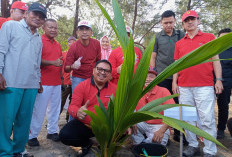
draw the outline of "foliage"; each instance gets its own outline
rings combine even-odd
[[[210,32],[216,35],[222,29],[230,27],[232,24],[231,8],[232,2],[231,0],[200,0],[202,1],[196,0],[191,0],[190,9],[196,10],[199,14],[201,21],[201,29],[202,29],[207,32]],[[181,19],[182,14],[187,10],[187,5],[189,0],[177,0],[176,4],[178,7],[178,19]],[[181,27],[180,24],[179,27]]]
[[[198,135],[214,142],[223,147],[223,145],[207,133],[185,122],[160,115],[158,112],[170,108],[172,105],[165,105],[161,107],[158,105],[169,99],[178,96],[175,95],[154,100],[148,104],[138,112],[134,112],[137,104],[140,98],[153,87],[166,78],[181,70],[200,63],[232,46],[232,33],[219,38],[204,45],[178,60],[163,71],[148,87],[143,90],[148,68],[151,54],[153,49],[154,41],[154,36],[145,51],[141,60],[136,70],[135,74],[133,74],[134,68],[134,46],[133,39],[128,40],[125,25],[119,5],[116,0],[112,0],[114,16],[114,20],[111,19],[104,7],[100,4],[98,0],[95,0],[117,36],[123,50],[124,58],[121,74],[119,80],[115,97],[110,99],[107,110],[99,99],[99,106],[95,106],[96,115],[95,113],[88,111],[84,111],[92,118],[91,125],[92,129],[100,145],[102,157],[109,157],[113,156],[115,152],[121,148],[128,136],[123,135],[127,128],[139,122],[154,119],[163,119],[163,122],[183,132],[183,128],[189,130]],[[174,105],[175,106],[184,106],[179,104]]]

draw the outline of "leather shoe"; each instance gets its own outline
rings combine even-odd
[[[58,133],[53,133],[55,134],[47,134],[47,139],[51,139],[51,140],[56,142],[60,141],[60,139]]]
[[[31,138],[33,139],[29,139],[27,143],[28,145],[29,146],[34,147],[35,146],[39,146],[40,145],[38,139],[36,138]]]

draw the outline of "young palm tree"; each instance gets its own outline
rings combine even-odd
[[[99,1],[95,0],[98,5],[116,34],[123,50],[124,60],[119,80],[115,97],[111,97],[107,109],[105,109],[100,99],[98,99],[100,105],[95,107],[96,114],[89,111],[84,111],[92,118],[91,124],[92,130],[96,137],[96,138],[100,145],[101,151],[101,157],[112,157],[116,151],[120,149],[128,137],[124,134],[128,128],[137,123],[153,119],[163,119],[163,122],[174,128],[184,132],[183,129],[186,129],[223,147],[223,145],[207,133],[194,126],[182,121],[160,115],[159,112],[172,107],[183,106],[189,106],[187,105],[173,104],[163,105],[159,105],[167,100],[178,96],[177,94],[155,100],[149,103],[137,112],[134,111],[139,100],[145,94],[153,87],[168,77],[181,70],[204,62],[208,59],[225,50],[232,46],[232,33],[226,35],[210,42],[195,50],[175,62],[169,66],[161,73],[160,73],[152,83],[144,89],[144,85],[147,74],[149,63],[155,40],[155,36],[151,41],[144,53],[135,73],[134,72],[134,59],[135,61],[134,45],[132,37],[128,39],[122,14],[117,0],[112,0],[112,3],[114,15],[114,20],[111,19],[109,15]]]

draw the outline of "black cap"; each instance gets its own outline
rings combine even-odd
[[[31,4],[28,10],[29,13],[31,11],[40,12],[43,16],[45,19],[47,16],[47,11],[45,7],[41,4],[36,2],[35,2]]]

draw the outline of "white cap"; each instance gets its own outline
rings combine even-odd
[[[90,25],[89,21],[85,20],[83,20],[79,22],[78,27],[83,26],[84,26],[88,27],[92,29],[91,24]]]

